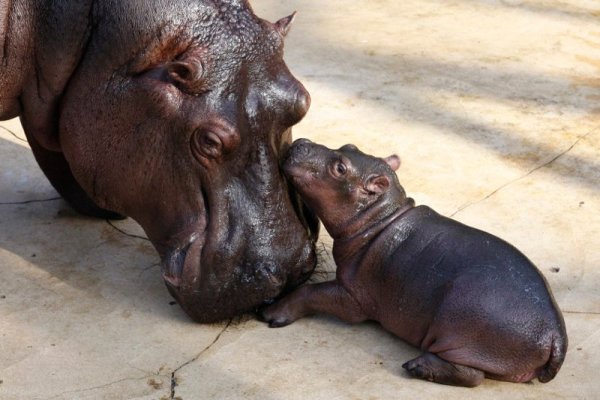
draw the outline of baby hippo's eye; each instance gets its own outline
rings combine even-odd
[[[348,169],[346,165],[345,165],[343,161],[336,161],[334,165],[333,166],[333,171],[334,175],[339,177],[343,176],[347,173]]]

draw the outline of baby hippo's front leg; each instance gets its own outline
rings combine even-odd
[[[280,327],[288,325],[300,318],[317,313],[321,313],[333,315],[346,322],[353,323],[361,322],[367,319],[360,306],[347,290],[336,281],[327,282],[302,286],[297,289],[274,304],[265,308],[262,312],[262,318],[269,323],[269,327]]]

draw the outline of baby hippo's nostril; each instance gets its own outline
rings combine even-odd
[[[309,140],[304,138],[302,138],[294,141],[288,150],[283,160],[282,166],[287,175],[295,175],[292,171],[297,165],[302,163],[311,158],[315,144]]]
[[[311,144],[312,142],[312,141],[306,138],[300,138],[296,140],[295,141],[293,145],[296,146],[300,146],[306,144]]]
[[[290,152],[291,156],[297,158],[302,159],[307,158],[310,154],[311,151],[309,146],[313,143],[309,139],[301,138],[294,142]]]

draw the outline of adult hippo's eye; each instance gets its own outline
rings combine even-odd
[[[211,132],[205,132],[205,134],[201,136],[200,141],[200,146],[202,151],[208,156],[214,157],[218,157],[222,152],[223,144],[219,137],[215,133]]]
[[[216,160],[220,159],[236,150],[240,143],[240,138],[238,133],[233,126],[222,120],[214,120],[214,121],[196,130],[192,136],[191,147],[194,156],[203,164],[209,160]]]

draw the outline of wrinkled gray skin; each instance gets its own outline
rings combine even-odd
[[[217,321],[252,309],[304,281],[315,266],[314,244],[317,225],[289,187],[279,168],[279,158],[291,143],[291,126],[300,121],[309,108],[310,98],[303,86],[291,75],[283,60],[283,41],[294,16],[272,23],[257,18],[245,0],[43,0],[0,0],[0,120],[19,116],[38,163],[59,193],[77,210],[87,215],[104,218],[132,217],[140,223],[161,256],[163,276],[169,290],[191,317],[200,322]]]
[[[273,327],[284,326],[304,316],[315,313],[328,313],[352,324],[367,320],[378,320],[384,328],[424,351],[423,355],[402,365],[413,376],[444,384],[476,386],[486,377],[513,382],[527,382],[537,377],[542,383],[551,380],[562,366],[567,347],[567,337],[563,318],[542,275],[530,261],[513,246],[494,236],[440,215],[427,206],[414,207],[414,201],[406,196],[393,171],[399,167],[399,159],[393,155],[384,160],[367,155],[349,144],[336,151],[300,139],[291,147],[284,169],[309,206],[315,210],[334,240],[333,255],[337,265],[337,280],[301,287],[263,311],[263,317]]]

